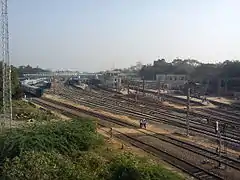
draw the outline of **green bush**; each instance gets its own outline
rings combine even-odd
[[[107,169],[107,164],[105,159],[98,155],[94,153],[88,152],[84,152],[78,153],[77,157],[71,157],[57,153],[53,152],[37,152],[31,151],[33,152],[27,152],[22,154],[20,158],[16,157],[10,161],[9,159],[4,163],[3,170],[3,178],[13,180],[41,180],[56,179],[89,180],[99,180],[104,179],[105,172]]]
[[[36,124],[18,129],[14,129],[10,132],[6,132],[0,135],[0,149],[1,153],[0,157],[2,168],[1,179],[18,180],[45,180],[56,179],[63,180],[67,179],[74,180],[180,180],[182,178],[156,164],[149,162],[149,160],[135,156],[129,153],[118,154],[117,156],[112,152],[106,153],[106,149],[99,145],[103,142],[102,136],[97,134],[95,124],[92,120],[84,118],[70,121],[47,122],[46,124]],[[95,147],[101,147],[96,149],[92,150]]]
[[[31,152],[23,153],[21,157],[22,158],[16,157],[12,160],[7,160],[4,165],[3,168],[2,178],[12,180],[48,180],[52,179],[61,180],[95,180],[98,178],[92,172],[87,169],[83,168],[79,166],[75,163],[68,157],[57,153],[51,152],[35,152]]]
[[[92,120],[84,119],[78,119],[71,121],[67,121],[49,122],[44,125],[35,125],[17,129],[13,129],[11,132],[7,132],[0,135],[0,153],[1,151],[0,160],[1,163],[6,158],[14,158],[15,156],[19,156],[22,152],[29,151],[44,151],[48,152],[53,151],[64,154],[69,154],[75,151],[86,151],[102,142],[102,138],[96,133],[96,129],[95,125]]]
[[[86,170],[90,171],[91,173],[94,177],[98,177],[98,179],[105,179],[106,173],[108,169],[108,160],[103,157],[100,155],[94,152],[89,151],[87,152],[83,152],[79,153],[77,157],[75,155],[75,158],[73,160],[77,165],[79,168],[83,168]]]
[[[179,180],[183,179],[158,165],[150,163],[142,159],[131,154],[127,154],[119,155],[115,157],[110,161],[104,158],[100,155],[92,152],[79,152],[70,157],[68,156],[53,152],[27,152],[22,154],[20,158],[16,157],[10,161],[9,159],[4,163],[2,177],[3,178],[11,180],[48,180],[53,179],[66,180],[64,179],[73,180]]]
[[[56,119],[56,116],[49,111],[44,111],[37,108],[36,107],[34,104],[23,101],[13,101],[13,116],[15,120],[24,120],[33,119],[39,121],[48,121],[52,119]]]
[[[109,172],[111,172],[110,176],[107,178],[110,180],[178,180],[182,179],[181,177],[158,165],[150,162],[138,157],[134,156],[135,155],[128,153],[124,153],[126,154],[119,155],[112,159],[112,160],[109,166]]]

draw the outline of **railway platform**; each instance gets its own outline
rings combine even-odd
[[[170,97],[170,96],[177,99],[185,101],[187,101],[187,96],[179,95],[172,94],[168,94],[165,92],[160,92],[161,95],[166,95]],[[212,105],[211,104],[211,102],[203,102],[202,99],[194,98],[195,97],[190,97],[190,101],[192,102],[206,106]],[[146,91],[154,93],[156,93],[157,95],[158,91],[156,90],[150,89],[146,89]]]
[[[224,107],[230,107],[240,110],[240,100],[236,100],[228,98],[220,97],[207,97],[208,100],[213,104],[214,104]]]
[[[231,105],[230,104],[236,103],[236,100],[231,99],[222,97],[207,97],[210,101],[214,101],[220,103],[227,104]],[[239,103],[240,103],[239,99],[238,102]]]

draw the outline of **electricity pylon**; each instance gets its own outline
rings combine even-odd
[[[7,124],[11,129],[12,113],[12,104],[11,75],[11,67],[9,55],[9,41],[8,22],[8,0],[1,0],[1,51],[2,71],[2,112],[3,114],[1,122],[1,126],[2,130]]]

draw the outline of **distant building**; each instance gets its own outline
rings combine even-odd
[[[157,74],[156,76],[156,80],[159,87],[170,89],[178,89],[183,88],[184,85],[187,81],[187,76],[183,74]]]
[[[106,87],[119,89],[121,86],[121,78],[119,74],[121,73],[117,71],[108,71],[106,72],[105,72],[101,78],[101,81]]]

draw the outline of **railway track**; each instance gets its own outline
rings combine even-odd
[[[215,114],[217,116],[222,116],[222,117],[231,119],[233,121],[240,121],[240,113],[239,113],[228,111],[222,109],[212,108],[208,108],[210,109],[205,109],[207,110],[209,114]],[[205,110],[204,108],[203,110]]]
[[[142,108],[139,113],[139,111],[137,111],[136,106],[131,108],[130,106],[124,107],[123,106],[119,107],[119,105],[116,105],[116,100],[112,100],[112,104],[108,101],[104,102],[101,97],[96,96],[93,94],[82,91],[81,93],[83,93],[91,98],[88,100],[79,99],[75,94],[73,99],[66,90],[66,94],[61,93],[63,94],[60,95],[70,100],[76,99],[74,101],[77,103],[85,104],[87,106],[95,107],[103,109],[110,111],[113,111],[113,105],[114,107],[114,111],[115,113],[124,114],[128,115],[132,117],[138,118],[148,117],[150,121],[157,122],[165,122],[182,128],[186,128],[185,122],[186,123],[185,117],[175,116],[177,115],[172,115],[167,112],[151,111],[150,114],[145,112],[144,111],[146,107]],[[213,128],[211,127],[207,128],[205,124],[205,126],[200,128],[198,126],[201,124],[194,122],[197,120],[191,120],[192,126],[191,125],[191,130],[202,134],[203,133],[211,136],[217,138]],[[229,134],[231,138],[225,137],[223,137],[223,139],[236,143],[240,142],[238,138],[239,134],[231,132]],[[93,97],[99,98],[101,99],[93,99]],[[236,139],[237,141],[233,140]]]
[[[239,114],[240,113],[233,113],[233,115],[226,114],[230,112],[223,111],[221,112],[220,108],[219,111],[216,112],[216,111],[209,109],[208,113],[210,114],[214,114],[223,116],[233,120],[237,120],[240,121]],[[186,99],[183,99],[169,95],[164,94],[163,96],[165,97],[172,102],[175,102],[179,104],[185,105],[186,103]],[[232,105],[230,105],[214,101],[209,101],[212,103],[218,106],[232,108],[232,109],[236,109],[237,106],[237,110],[240,110],[240,106]],[[148,90],[145,90],[145,92],[150,93],[155,95],[156,93],[153,92]],[[196,103],[198,102],[192,101],[190,100],[192,104],[196,104],[201,105],[201,103]],[[179,103],[179,101],[182,101],[182,103]],[[142,91],[141,88],[140,91]]]
[[[217,108],[209,108],[214,110],[217,111],[222,112],[226,114],[230,113],[236,117],[239,117],[240,115],[240,111],[230,110],[232,109],[227,109],[219,107]]]
[[[165,94],[161,93],[160,96],[164,97],[166,99],[170,102],[180,105],[186,105],[187,101],[187,99],[182,99],[184,98],[174,96],[169,94]],[[203,106],[203,104],[199,102],[194,101],[190,99],[190,102],[192,106]],[[147,94],[151,94],[155,96],[156,96],[157,92],[154,92],[150,90],[146,90],[145,88],[144,93]],[[130,86],[131,89],[136,90],[139,92],[143,93],[143,89],[139,88],[139,89],[133,86]]]
[[[233,114],[232,115],[225,113],[227,112],[221,112],[219,109],[218,111],[211,109],[201,108],[197,108],[197,110],[195,110],[194,106],[193,108],[190,112],[190,114],[196,117],[200,117],[209,119],[210,116],[210,121],[215,124],[216,121],[218,121],[223,124],[233,125],[232,127],[233,129],[236,125],[240,130],[240,120],[239,116],[237,116]],[[184,113],[186,113],[186,111],[187,110],[174,108],[172,107],[173,110],[176,111]],[[156,100],[157,95],[156,97],[155,95],[155,102],[156,104],[158,100]],[[186,105],[186,102],[185,104],[182,105]],[[167,100],[168,102],[168,97]],[[173,100],[172,102],[174,102]]]
[[[119,138],[125,140],[131,144],[144,150],[162,158],[162,159],[179,168],[197,178],[206,180],[207,179],[223,179],[222,175],[218,175],[215,173],[210,172],[209,169],[205,169],[194,164],[176,156],[167,151],[167,152],[141,140],[141,139],[134,137],[122,132],[118,131],[117,133]],[[47,107],[49,109],[56,110],[56,109],[60,112],[64,112],[74,116],[77,116],[79,112],[80,111],[88,114],[95,117],[101,118],[100,124],[105,120],[105,124],[102,124],[102,125],[106,127],[106,121],[107,123],[111,122],[111,123],[119,125],[119,126],[130,127],[134,128],[135,127],[131,124],[124,122],[122,122],[117,119],[104,116],[97,113],[89,112],[83,112],[85,110],[79,110],[79,108],[74,107],[70,105],[67,105],[63,103],[54,101],[55,100],[46,101],[46,99],[42,100],[43,99],[33,99],[34,103]],[[184,149],[185,150],[186,150],[185,145],[179,143],[177,146],[177,141],[164,136],[155,135],[155,137],[159,140],[163,141],[167,141],[169,143]],[[200,152],[202,150],[198,150],[200,151],[198,152],[193,152],[199,154],[201,153],[205,158],[214,158],[214,156],[211,156],[207,157],[204,152]],[[191,151],[195,151],[192,146],[189,145],[188,150]],[[145,133],[148,137],[151,134],[146,133]],[[218,162],[217,158],[214,161]],[[142,133],[144,134],[144,132],[140,132]],[[225,162],[227,161],[222,161]]]
[[[118,105],[114,105],[100,101],[96,101],[95,99],[86,100],[82,100],[85,98],[76,98],[74,99],[70,96],[66,95],[62,95],[63,98],[76,102],[78,104],[84,105],[88,107],[96,108],[101,109],[121,115],[126,115],[135,119],[141,119],[146,118],[151,122],[164,123],[162,122],[169,124],[182,128],[186,129],[186,123],[185,118],[181,120],[180,121],[176,119],[176,116],[170,115],[168,113],[164,114],[159,114],[162,116],[156,116],[156,114],[154,115],[136,111],[136,109],[130,109],[130,107],[122,107],[124,106],[119,107]],[[195,132],[218,138],[213,129],[205,127],[203,128],[199,128],[199,124],[194,121],[190,121],[190,126],[191,124],[190,131]],[[223,139],[234,143],[240,143],[240,140],[239,140],[237,135],[233,134],[230,139],[230,137],[224,137],[223,135]]]
[[[211,100],[209,100],[211,103],[217,106],[222,107],[233,110],[237,110],[239,113],[240,109],[240,106],[235,104],[230,104],[232,105],[228,104],[219,102]]]
[[[236,129],[240,130],[240,121],[239,114],[235,113],[231,114],[229,114],[229,112],[211,109],[198,108],[197,110],[193,110],[193,109],[190,111],[190,115],[194,116],[194,118],[199,118],[199,117],[207,119],[212,123],[212,126],[215,126],[216,121],[219,121],[221,125],[222,124],[226,124],[231,127],[230,128],[232,131],[232,129]],[[157,95],[154,99],[154,101],[149,100],[145,99],[147,101],[149,105],[156,106],[157,103],[157,106],[166,109],[172,109],[173,111],[186,114],[186,110],[174,108],[172,107],[161,106],[158,99],[157,100]],[[186,103],[184,99],[178,98],[177,97],[178,101],[183,100],[183,101],[182,105],[186,105]],[[143,101],[141,99],[139,102],[143,103]],[[105,89],[104,92],[107,92]],[[168,95],[169,97],[171,96],[169,95]],[[110,92],[112,92],[111,90]],[[173,100],[172,102],[174,102]]]

